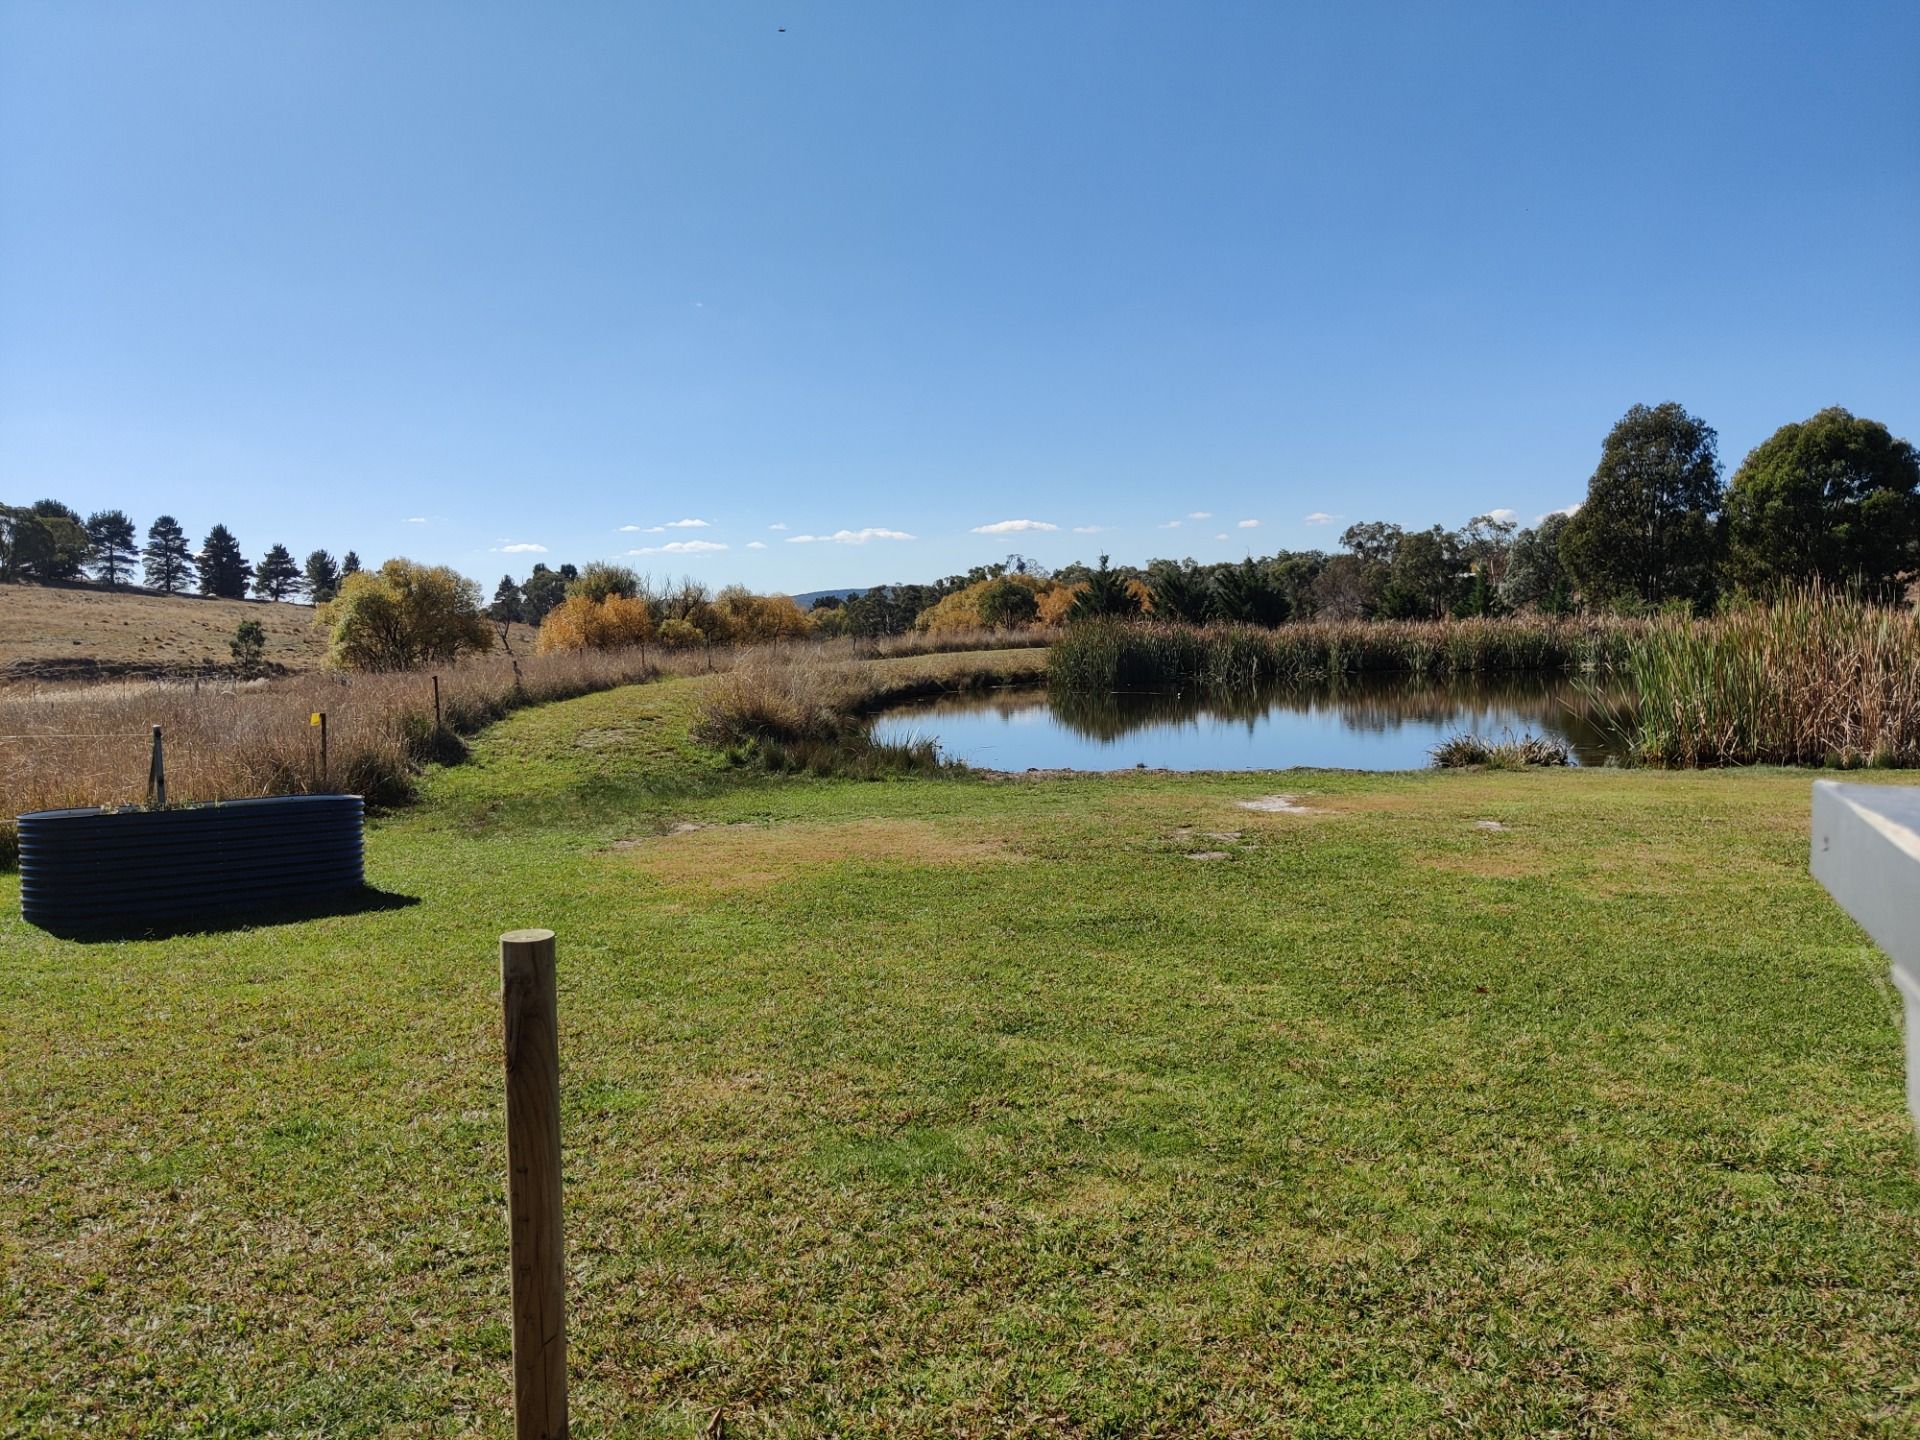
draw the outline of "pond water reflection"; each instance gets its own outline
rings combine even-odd
[[[1513,675],[1416,682],[1393,676],[1348,678],[1337,683],[1276,688],[1241,697],[1204,699],[1192,694],[1136,693],[1069,697],[1032,689],[936,698],[886,711],[874,721],[874,735],[881,740],[936,739],[944,756],[986,769],[1121,769],[1138,765],[1177,770],[1258,770],[1299,766],[1383,770],[1422,768],[1429,763],[1431,748],[1453,735],[1470,733],[1494,740],[1530,734],[1566,740],[1579,764],[1598,764],[1623,753],[1613,717],[1623,708],[1619,694],[1597,702],[1587,685],[1561,675]]]

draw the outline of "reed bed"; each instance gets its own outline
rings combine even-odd
[[[151,726],[163,726],[169,804],[263,795],[346,791],[386,806],[405,802],[425,761],[458,759],[465,735],[520,707],[643,681],[663,673],[688,673],[730,665],[731,655],[654,649],[522,657],[490,656],[439,669],[441,724],[435,727],[433,674],[423,672],[365,675],[325,672],[259,681],[149,681],[0,690],[0,863],[11,863],[15,850],[14,816],[32,810],[145,803]],[[327,774],[321,773],[319,731],[309,723],[314,711],[327,713]]]
[[[1912,611],[1873,605],[1845,595],[1816,589],[1792,594],[1770,605],[1738,608],[1706,624],[1664,619],[1631,637],[1626,658],[1639,694],[1631,734],[1635,758],[1653,764],[1690,767],[1747,764],[1920,766],[1920,620]]]
[[[1516,618],[1433,621],[1302,622],[1269,629],[1240,625],[1190,625],[1102,620],[1072,626],[1054,648],[1049,683],[1063,693],[1196,689],[1217,694],[1243,693],[1265,684],[1392,672],[1430,679],[1465,673],[1570,672],[1613,667],[1624,658],[1629,639],[1645,629],[1644,621]]]
[[[1058,642],[1063,632],[1056,626],[1028,625],[1002,628],[975,627],[927,632],[915,632],[865,639],[822,642],[823,653],[830,655],[841,653],[867,658],[895,658],[935,654],[1045,648]]]

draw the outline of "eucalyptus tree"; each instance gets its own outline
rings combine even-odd
[[[1908,441],[1893,437],[1885,425],[1832,406],[1804,421],[1783,426],[1748,454],[1733,478],[1727,494],[1728,571],[1733,583],[1758,592],[1820,579],[1835,583],[1858,583],[1879,594],[1892,593],[1897,577],[1920,566],[1920,458]]]
[[[1571,574],[1588,603],[1636,602],[1649,607],[1680,599],[1704,608],[1715,594],[1723,490],[1715,430],[1675,402],[1654,406],[1634,405],[1607,435],[1586,499],[1565,529],[1561,549]]]

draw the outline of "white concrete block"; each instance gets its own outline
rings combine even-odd
[[[1916,1126],[1920,1128],[1920,787],[1851,784],[1822,780],[1813,784],[1811,859],[1812,873],[1890,958],[1893,979],[1903,999],[1907,1058],[1907,1098]]]

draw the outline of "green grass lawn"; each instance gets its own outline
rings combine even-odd
[[[1897,1006],[1881,959],[1806,875],[1807,774],[1614,772],[776,781],[719,763],[685,736],[700,681],[669,681],[521,712],[479,740],[470,763],[432,776],[424,805],[371,828],[369,878],[418,904],[285,926],[117,945],[61,943],[19,923],[15,876],[0,892],[0,1434],[506,1434],[508,1326],[497,933],[546,924],[558,932],[576,1433],[693,1435],[723,1408],[729,1435],[1911,1435],[1920,1425],[1920,1179],[1902,1100]],[[1237,803],[1279,791],[1317,813],[1254,813]]]

